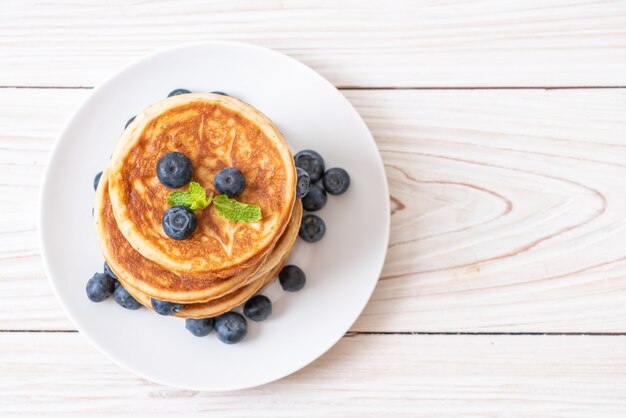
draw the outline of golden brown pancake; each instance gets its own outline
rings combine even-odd
[[[259,263],[275,244],[289,222],[295,199],[295,167],[291,153],[283,137],[270,120],[251,106],[231,97],[212,94],[186,94],[168,98],[151,106],[138,115],[121,137],[108,168],[109,191],[113,213],[121,233],[135,250],[148,259],[173,272],[199,274],[220,278],[231,276]],[[236,199],[240,202],[260,205],[263,218],[259,222],[244,224],[230,221],[219,215],[214,205],[197,212],[197,229],[190,238],[179,241],[169,238],[163,231],[161,223],[163,214],[168,207],[167,196],[172,190],[160,183],[156,175],[156,165],[159,158],[171,151],[182,152],[192,161],[193,179],[211,193],[215,193],[213,183],[215,175],[223,168],[234,167],[242,171],[247,183],[245,191]]]
[[[185,312],[190,312],[193,305],[195,311],[201,306],[212,306],[211,302],[218,299],[224,299],[232,293],[239,292],[244,287],[248,287],[247,293],[252,288],[247,286],[255,282],[258,284],[272,272],[280,269],[289,255],[294,245],[297,238],[302,214],[302,205],[298,201],[293,212],[292,218],[287,228],[279,240],[274,248],[266,258],[260,267],[242,284],[220,297],[197,303],[185,303]],[[138,296],[149,303],[150,296],[143,293],[131,285],[120,276],[120,280],[131,294]]]
[[[288,258],[291,249],[279,260],[279,264],[259,278],[251,283],[221,297],[204,303],[185,304],[179,312],[173,316],[184,318],[207,318],[217,316],[243,304],[267,284],[275,279]],[[150,297],[124,285],[127,290],[136,300],[149,309],[153,310],[150,301]]]
[[[252,279],[243,286],[221,297],[200,303],[184,304],[182,308],[175,316],[186,318],[206,318],[216,316],[244,303],[264,286],[272,281],[277,275],[287,260],[296,241],[300,221],[294,223],[294,219],[300,219],[302,210],[300,202],[298,202],[294,211],[294,216],[285,232],[261,268],[251,277]],[[120,280],[128,292],[143,305],[153,310],[149,296],[139,291],[126,283],[121,277]]]
[[[260,262],[231,277],[218,279],[204,273],[176,273],[166,270],[158,264],[144,257],[133,248],[120,232],[113,214],[111,202],[108,197],[108,171],[104,171],[99,184],[94,210],[97,237],[103,254],[109,265],[130,293],[131,289],[147,296],[179,303],[196,303],[215,299],[232,292],[266,274],[268,270],[278,263],[278,258],[290,249],[297,236],[302,214],[301,202],[296,202],[290,222],[271,253],[264,256]]]

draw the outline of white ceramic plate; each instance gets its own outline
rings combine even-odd
[[[69,121],[57,142],[48,165],[42,188],[40,221],[41,241],[46,268],[58,298],[82,335],[118,363],[141,376],[159,383],[194,390],[234,390],[268,383],[299,370],[320,356],[339,340],[354,322],[368,301],[381,271],[387,247],[389,230],[389,200],[383,164],[370,132],[351,104],[328,82],[308,67],[282,54],[255,46],[233,43],[203,43],[172,48],[143,58],[120,71],[94,90]],[[267,115],[281,129],[294,152],[309,148],[321,153],[328,167],[343,167],[351,174],[352,186],[343,196],[329,196],[327,206],[317,213],[326,221],[327,233],[319,243],[311,244],[299,240],[289,261],[303,269],[307,277],[306,287],[298,293],[285,293],[276,282],[263,291],[273,301],[273,315],[262,323],[249,322],[248,335],[243,342],[231,346],[221,343],[213,333],[204,338],[194,337],[186,330],[182,319],[158,316],[145,309],[130,312],[118,306],[112,299],[99,303],[91,303],[85,295],[85,284],[95,271],[101,271],[103,262],[92,228],[93,176],[103,169],[128,118],[177,88],[200,92],[219,90],[248,102]]]

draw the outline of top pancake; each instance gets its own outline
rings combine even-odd
[[[108,174],[106,169],[101,177],[96,193],[94,213],[96,236],[105,259],[110,267],[129,291],[135,289],[137,293],[149,301],[151,297],[158,299],[180,303],[198,303],[219,298],[244,286],[264,275],[280,262],[280,257],[287,255],[297,237],[302,215],[302,206],[300,201],[296,201],[288,226],[271,251],[258,263],[231,277],[218,279],[207,277],[202,273],[181,273],[177,274],[163,268],[156,263],[144,257],[132,248],[120,232],[114,217],[108,193]]]
[[[295,200],[295,168],[292,155],[283,137],[270,120],[251,106],[231,97],[212,94],[186,94],[168,98],[151,106],[138,115],[121,137],[108,168],[109,192],[115,218],[124,237],[143,256],[174,272],[200,272],[217,277],[227,277],[257,263],[274,245],[288,223]],[[236,167],[244,174],[247,183],[245,191],[235,199],[241,202],[260,205],[263,218],[259,222],[247,224],[232,222],[219,215],[213,204],[197,213],[197,229],[190,238],[179,241],[169,238],[163,231],[161,223],[163,214],[167,209],[167,195],[174,190],[162,185],[156,175],[156,165],[159,158],[171,151],[181,152],[191,160],[193,169],[192,181],[196,181],[210,194],[216,194],[213,184],[215,175],[223,168]]]

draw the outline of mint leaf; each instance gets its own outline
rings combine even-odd
[[[210,201],[206,196],[206,192],[199,183],[194,182],[190,182],[189,187],[190,199],[191,203],[189,208],[193,210],[204,209],[209,205]]]
[[[191,198],[195,200],[197,199],[201,199],[206,196],[206,194],[204,190],[198,183],[194,182],[190,182],[189,187],[189,191]]]
[[[189,192],[177,191],[178,192],[173,192],[169,194],[167,198],[167,202],[169,206],[190,206],[191,202],[190,201],[190,196]]]
[[[213,203],[220,215],[231,221],[242,223],[248,223],[257,222],[262,219],[261,209],[260,206],[242,203],[230,198],[226,195],[219,195],[213,198]]]
[[[262,219],[260,206],[242,203],[230,198],[226,195],[220,195],[213,198],[213,195],[207,197],[206,192],[202,186],[195,182],[189,182],[189,191],[181,191],[171,192],[166,199],[169,206],[185,206],[193,210],[198,210],[203,209],[213,203],[220,215],[231,221],[242,223],[247,223],[256,222]]]
[[[211,202],[211,197],[207,198],[206,192],[199,183],[194,182],[190,182],[189,187],[189,191],[179,191],[170,193],[167,198],[167,202],[169,206],[176,206],[180,205],[189,207],[192,210],[197,210],[206,208]]]

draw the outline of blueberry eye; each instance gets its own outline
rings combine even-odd
[[[214,182],[214,186],[218,194],[226,194],[230,199],[238,196],[246,189],[246,181],[242,172],[236,168],[232,167],[228,167],[221,170],[215,177]]]
[[[167,209],[162,218],[162,226],[166,235],[171,238],[177,240],[182,240],[191,236],[197,227],[197,219],[195,213],[185,206],[174,206]]]
[[[178,188],[182,187],[190,181],[192,177],[192,164],[188,157],[179,152],[169,152],[163,156],[158,160],[156,170],[159,181],[168,188]]]

